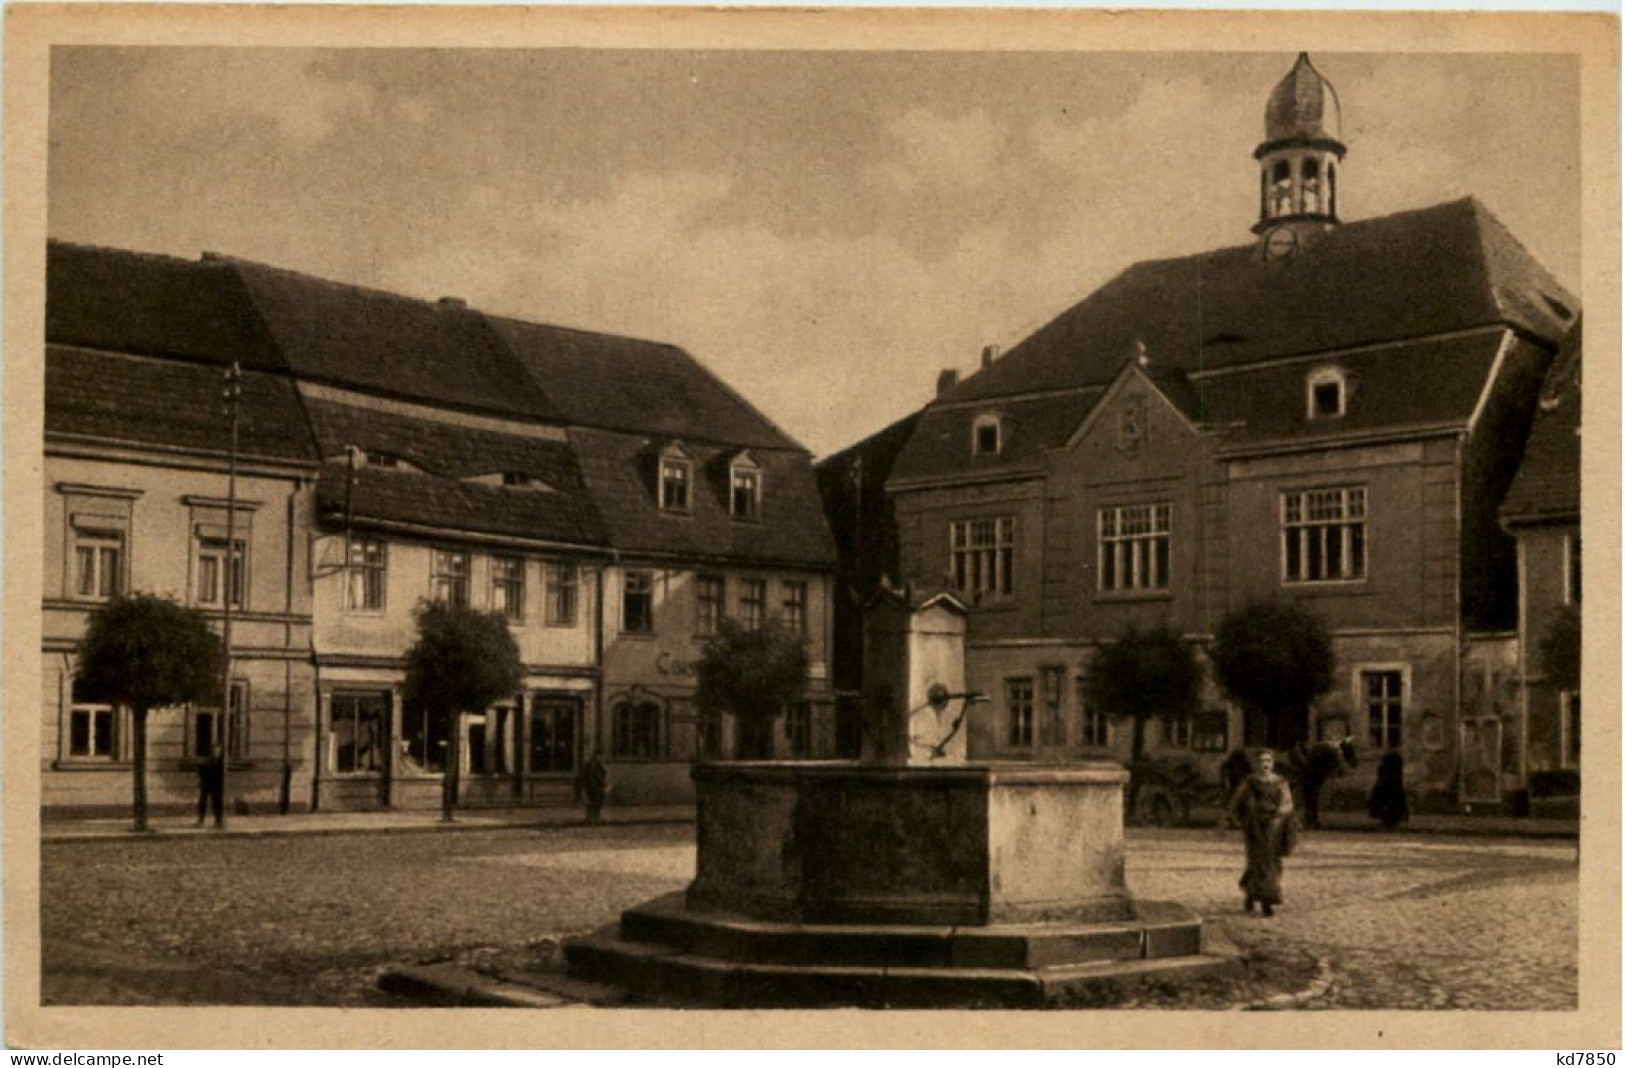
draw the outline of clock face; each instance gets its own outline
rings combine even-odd
[[[1288,256],[1295,252],[1297,247],[1297,237],[1294,231],[1286,227],[1280,227],[1270,232],[1267,236],[1265,242],[1265,252],[1268,258],[1274,259]]]

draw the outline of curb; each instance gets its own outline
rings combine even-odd
[[[54,834],[42,830],[40,841],[44,844],[86,843],[95,842],[167,841],[271,838],[326,837],[349,835],[402,835],[471,832],[572,830],[587,827],[609,828],[620,827],[693,824],[694,815],[659,817],[655,816],[603,821],[597,824],[589,824],[584,821],[558,822],[504,822],[496,823],[454,822],[450,824],[413,824],[401,826],[330,827],[207,831],[184,830],[178,833],[167,833],[162,831],[67,834]]]

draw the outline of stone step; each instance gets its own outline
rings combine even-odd
[[[1202,953],[1201,920],[1179,905],[1141,901],[1135,921],[1074,924],[962,926],[807,924],[766,921],[729,913],[688,910],[680,893],[659,898],[622,913],[622,936],[632,942],[663,945],[691,953],[753,963],[819,964],[902,967],[1029,969],[1090,962],[1153,959]]]
[[[676,947],[626,940],[617,924],[566,944],[566,959],[571,976],[615,985],[648,1000],[668,1004],[702,1004],[735,1007],[1037,1007],[1064,996],[1105,1001],[1118,992],[1147,980],[1237,973],[1241,958],[1228,952],[1144,960],[1110,960],[1033,969],[754,962],[689,952]]]

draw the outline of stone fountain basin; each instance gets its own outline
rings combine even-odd
[[[686,895],[688,908],[782,922],[929,925],[972,925],[1109,922],[1136,918],[1124,876],[1123,791],[1129,774],[1115,763],[1041,766],[996,763],[901,767],[835,762],[741,762],[701,765],[694,768],[697,808],[697,874]]]

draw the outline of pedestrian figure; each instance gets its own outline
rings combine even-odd
[[[1408,804],[1404,783],[1404,762],[1401,752],[1391,750],[1385,754],[1379,766],[1375,783],[1369,799],[1368,812],[1374,818],[1380,821],[1384,829],[1391,830],[1408,819]]]
[[[225,764],[223,749],[219,743],[214,743],[209,756],[198,764],[199,790],[197,808],[196,827],[204,826],[206,811],[212,809],[215,828],[224,827],[223,802]]]
[[[1344,738],[1340,743],[1320,742],[1311,745],[1301,741],[1291,752],[1291,764],[1301,786],[1304,805],[1304,826],[1317,830],[1320,826],[1320,801],[1325,784],[1343,773],[1345,768],[1357,766],[1357,755],[1351,739]]]
[[[598,751],[594,750],[590,757],[579,770],[574,782],[574,797],[577,802],[584,802],[586,806],[586,821],[591,824],[599,823],[607,789],[607,769],[602,761]]]
[[[1289,846],[1283,846],[1293,809],[1292,795],[1287,781],[1274,771],[1275,755],[1267,749],[1259,752],[1255,762],[1256,769],[1235,791],[1229,807],[1231,822],[1243,830],[1246,853],[1246,869],[1239,883],[1244,893],[1244,909],[1251,914],[1255,903],[1261,905],[1264,916],[1273,916],[1275,906],[1281,903],[1282,856]]]

